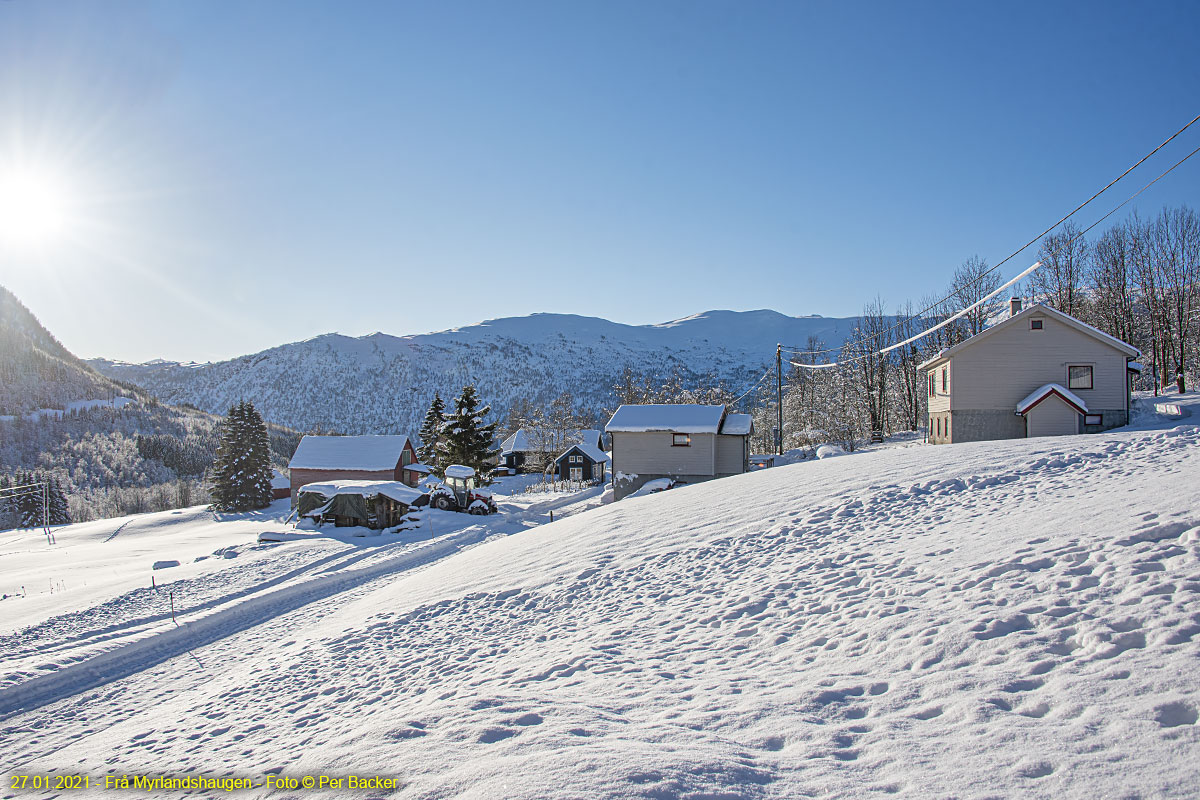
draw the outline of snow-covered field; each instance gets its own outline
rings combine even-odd
[[[1037,797],[1192,797],[1200,779],[1200,429],[1189,421],[1142,418],[1144,429],[1026,441],[885,449],[785,466],[598,507],[596,495],[513,496],[496,517],[432,516],[427,530],[365,539],[341,536],[270,545],[255,542],[279,512],[219,521],[200,509],[60,528],[54,547],[34,534],[0,534],[0,594],[23,580],[30,596],[0,600],[0,766],[6,774],[114,772],[224,776],[387,774],[401,779],[396,797],[560,798]],[[179,628],[162,604],[174,590]],[[380,796],[390,793],[341,791],[323,796]],[[266,787],[236,792],[239,797],[266,796]],[[322,796],[302,789],[273,796]],[[151,570],[162,559],[181,566]]]

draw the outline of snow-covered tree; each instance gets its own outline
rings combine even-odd
[[[419,431],[419,437],[421,445],[417,452],[420,462],[435,468],[440,467],[440,456],[439,447],[442,437],[442,428],[446,421],[444,412],[445,407],[439,393],[435,391],[435,394]]]
[[[484,419],[491,411],[490,405],[480,406],[474,385],[466,385],[455,402],[453,411],[447,418],[442,428],[441,454],[445,464],[460,464],[474,468],[480,475],[481,480],[486,480],[485,467],[495,453],[494,439],[497,422],[485,423]]]
[[[221,511],[245,511],[264,507],[271,502],[271,472],[268,434],[262,418],[251,403],[243,401],[232,407],[221,425],[220,443],[211,475],[211,491],[214,509]]]

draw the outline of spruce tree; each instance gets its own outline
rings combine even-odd
[[[49,488],[48,493],[49,507],[48,512],[50,525],[66,525],[71,523],[71,519],[68,501],[60,483],[57,478],[49,478]]]
[[[247,465],[247,481],[246,488],[251,508],[264,508],[272,502],[272,476],[269,435],[265,422],[251,402],[246,402],[245,407],[246,424],[249,446],[249,457]]]
[[[453,413],[449,415],[442,427],[441,453],[446,464],[459,464],[474,468],[479,476],[480,483],[487,483],[484,467],[496,451],[493,444],[497,422],[484,424],[484,419],[490,412],[490,405],[480,408],[474,385],[463,387],[462,393],[456,401]]]
[[[232,407],[227,417],[220,425],[220,441],[210,479],[214,510],[222,511],[245,511],[264,507],[271,502],[270,482],[271,478],[269,440],[265,424],[252,404],[243,401]]]
[[[439,447],[442,437],[442,427],[446,421],[444,403],[441,399],[439,394],[435,390],[435,395],[428,410],[418,434],[422,445],[417,451],[417,455],[421,463],[437,469],[440,465],[440,458]]]
[[[42,493],[39,486],[30,486],[42,480],[33,473],[22,472],[17,474],[17,485],[23,485],[30,488],[23,489],[17,500],[18,528],[31,528],[40,527],[43,523],[42,500]]]

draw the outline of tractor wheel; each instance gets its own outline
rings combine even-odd
[[[432,501],[432,505],[437,509],[445,511],[454,510],[455,504],[447,495],[436,495]]]
[[[469,509],[469,513],[473,515],[488,515],[488,508],[481,506],[473,506]]]

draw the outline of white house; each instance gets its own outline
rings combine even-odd
[[[1012,300],[1011,317],[943,351],[917,368],[927,377],[929,441],[934,444],[1096,432],[1128,424],[1131,375],[1139,370],[1139,350],[1081,321],[1045,305],[1035,304],[1022,311],[1019,300]]]

